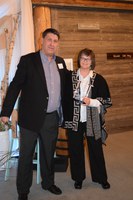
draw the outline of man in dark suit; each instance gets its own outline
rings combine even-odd
[[[1,115],[1,119],[4,123],[8,122],[10,116],[12,112],[16,101],[19,95],[18,112],[18,123],[20,127],[20,147],[17,176],[17,182],[16,180],[18,195],[18,200],[27,200],[31,185],[32,185],[32,160],[36,144],[37,138],[39,138],[40,146],[40,161],[42,182],[41,183],[42,188],[51,192],[58,195],[63,192],[55,185],[54,180],[54,155],[58,132],[59,119],[60,119],[59,112],[63,107],[62,105],[64,92],[63,88],[65,83],[65,79],[66,67],[64,60],[62,58],[55,55],[56,50],[58,46],[60,36],[58,31],[54,29],[50,28],[45,30],[42,34],[42,48],[40,51],[23,56],[21,58],[17,68],[16,73],[12,81],[9,86],[2,108]]]

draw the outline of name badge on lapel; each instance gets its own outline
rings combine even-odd
[[[61,63],[58,64],[59,69],[63,69],[63,64]]]

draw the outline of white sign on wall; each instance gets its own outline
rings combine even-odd
[[[73,59],[71,58],[65,58],[64,60],[66,64],[67,68],[67,69],[72,71],[73,69]]]

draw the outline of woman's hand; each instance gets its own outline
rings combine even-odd
[[[84,105],[89,106],[90,102],[90,98],[86,97],[85,97],[81,100],[85,103],[81,104]]]

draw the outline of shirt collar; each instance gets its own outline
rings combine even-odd
[[[40,50],[40,53],[41,59],[42,57],[45,62],[48,61],[48,57],[46,56],[42,50]],[[56,59],[56,55],[53,55],[53,59],[51,60],[55,60]]]
[[[93,77],[93,70],[90,70],[89,74],[84,78],[89,78],[89,79]],[[77,72],[77,78],[78,76],[80,80],[82,77],[82,75],[80,73],[80,69],[78,69]]]

